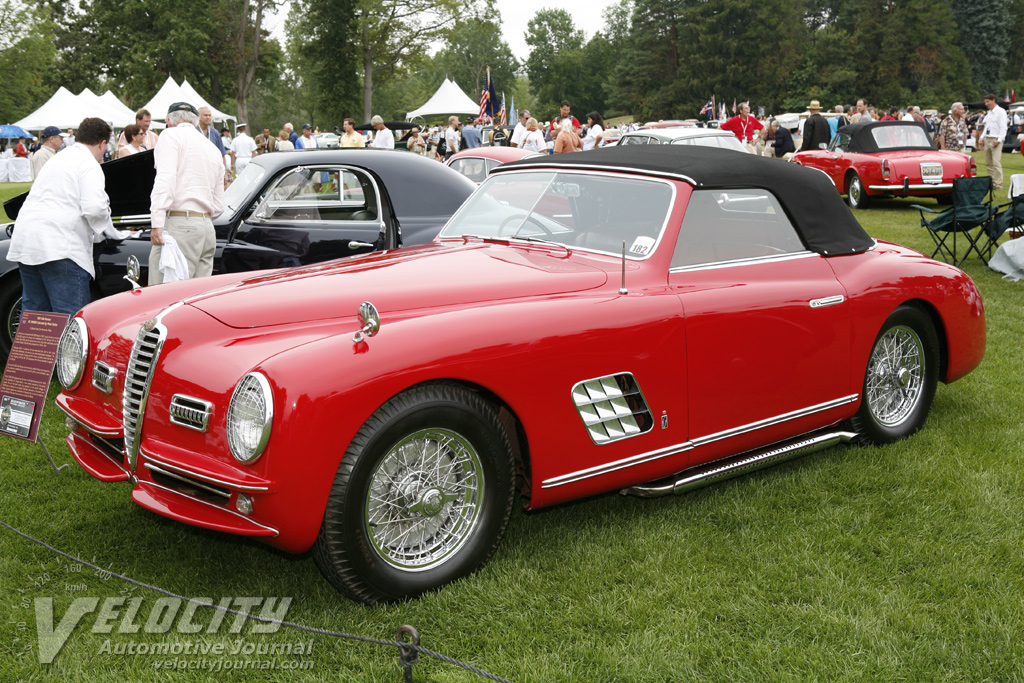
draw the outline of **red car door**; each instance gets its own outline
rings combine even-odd
[[[764,190],[740,191],[696,190],[689,201],[668,281],[681,301],[686,325],[689,426],[695,450],[691,464],[767,444],[832,423],[856,399],[857,389],[850,386],[850,316],[847,295],[824,257],[806,250],[773,196]]]

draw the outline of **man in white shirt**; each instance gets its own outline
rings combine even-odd
[[[56,156],[40,171],[16,220],[7,260],[19,263],[24,310],[65,313],[72,316],[90,301],[90,280],[94,277],[93,248],[94,238],[102,234],[123,237],[113,228],[100,162],[107,147],[111,131],[110,126],[99,118],[85,118],[79,126],[77,143]]]
[[[370,123],[376,131],[371,147],[383,149],[395,149],[394,133],[383,124],[383,119],[378,115],[374,115],[371,119]]]
[[[69,147],[73,146],[75,144],[76,140],[73,128],[67,128],[66,135],[63,140],[64,146]]]
[[[143,140],[141,149],[146,150],[154,149],[157,143],[157,134],[149,129],[152,121],[150,112],[144,108],[136,112],[136,123],[142,127],[143,131]],[[117,144],[118,150],[128,142],[125,138],[123,131],[118,139]]]
[[[249,164],[257,148],[255,141],[247,134],[247,125],[243,122],[236,125],[236,134],[231,144],[234,158],[236,172],[239,173]]]
[[[161,136],[154,158],[157,172],[151,196],[151,251],[149,259],[149,285],[163,283],[163,276],[159,268],[165,232],[172,237],[188,263],[189,277],[211,276],[216,245],[216,235],[211,221],[224,210],[223,168],[220,154],[196,128],[199,118],[197,110],[189,103],[179,102],[171,105],[167,117],[167,127]]]
[[[40,148],[32,156],[32,162],[33,178],[38,178],[42,168],[61,148],[64,141],[58,128],[54,126],[48,126],[42,132],[42,142]]]
[[[320,148],[317,139],[312,137],[312,128],[311,124],[305,123],[302,127],[302,135],[298,137],[294,143],[296,149],[309,149]]]
[[[1003,174],[1001,164],[1001,158],[1003,143],[1007,131],[1008,121],[1006,110],[998,105],[996,95],[990,93],[984,97],[984,105],[989,110],[984,119],[984,127],[981,134],[981,144],[984,151],[984,159],[988,174],[992,179],[993,190],[998,191],[1003,189]]]
[[[520,113],[520,117],[514,129],[510,143],[512,147],[520,147],[523,138],[526,134],[526,123],[530,117],[530,113],[528,110],[524,110]]]
[[[447,149],[444,158],[445,162],[454,154],[460,150],[460,146],[459,121],[458,116],[449,116],[449,125],[444,132]]]

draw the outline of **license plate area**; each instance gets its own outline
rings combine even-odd
[[[941,163],[920,163],[922,182],[926,184],[938,184],[942,182],[943,176],[943,171]]]

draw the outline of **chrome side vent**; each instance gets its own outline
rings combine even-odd
[[[133,346],[126,373],[123,397],[123,420],[125,452],[131,470],[134,471],[140,442],[141,423],[152,378],[166,334],[166,328],[150,320],[140,330]]]
[[[650,410],[634,377],[629,372],[592,379],[578,383],[572,388],[572,398],[593,442],[600,445],[643,434],[651,430],[654,423]]]
[[[175,394],[172,398],[169,411],[171,422],[200,432],[206,432],[213,409],[213,404],[203,400],[180,394]]]
[[[117,370],[100,361],[95,361],[92,374],[92,385],[101,391],[106,394],[111,394],[113,389],[113,384],[117,374]]]

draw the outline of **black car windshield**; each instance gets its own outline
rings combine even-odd
[[[917,148],[934,149],[924,129],[916,126],[879,126],[871,131],[873,138],[879,150]]]
[[[253,195],[253,190],[261,184],[266,172],[260,165],[250,163],[243,169],[225,191],[224,197],[226,212],[232,214],[240,208]]]
[[[676,191],[670,182],[653,179],[636,179],[589,173],[571,173],[551,171],[530,171],[495,174],[489,177],[442,230],[440,238],[460,238],[465,235],[503,239],[530,237],[582,249],[620,255],[624,244],[629,258],[644,259],[653,253],[664,229]]]

